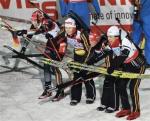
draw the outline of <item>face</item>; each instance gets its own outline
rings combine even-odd
[[[118,47],[120,43],[118,35],[117,37],[115,36],[108,36],[108,40],[111,47]]]
[[[72,35],[76,32],[76,27],[65,27],[65,30],[67,34],[71,36]]]
[[[32,20],[32,23],[33,25],[36,29],[40,27],[41,25],[41,23],[36,20]]]

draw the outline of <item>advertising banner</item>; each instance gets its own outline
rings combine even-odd
[[[121,22],[125,27],[125,28],[130,29],[130,25],[132,24],[133,14],[133,7],[131,3],[131,0],[98,0],[101,10],[101,14],[99,15],[99,19],[97,23],[98,26],[100,26],[105,29],[106,28],[111,25],[118,25],[116,18],[119,18]],[[0,0],[0,16],[10,17],[18,19],[28,20],[29,22],[32,12],[38,9],[32,6],[29,2],[29,0]],[[59,14],[59,8],[58,1],[54,0],[38,0],[40,2],[36,3],[37,8],[38,7],[42,10],[50,15],[53,19],[57,19]],[[91,21],[93,21],[93,18],[91,17],[92,18]]]

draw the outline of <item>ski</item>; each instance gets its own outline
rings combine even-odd
[[[16,54],[17,58],[19,58],[27,60],[27,61],[35,66],[40,67],[38,68],[43,69],[45,68],[31,59],[29,58],[25,55],[24,54],[17,51],[11,47],[6,45],[4,45],[4,47],[10,50],[14,53]]]
[[[66,62],[62,61],[62,62],[57,61],[48,59],[46,58],[45,57],[42,61],[43,63],[51,65],[57,67],[65,69],[71,68],[75,69],[84,70],[92,72],[101,73],[99,74],[109,75],[120,78],[131,78],[129,79],[139,78],[143,79],[144,78],[150,78],[150,74],[142,74],[134,73],[126,72],[115,70],[114,71],[112,74],[108,74],[107,71],[107,69],[103,67],[99,67],[91,65],[88,65],[72,61]]]
[[[86,81],[88,80],[83,80],[81,76],[80,78],[79,78],[76,80],[72,80],[61,84],[51,88],[52,89],[47,90],[50,92],[56,91],[59,90],[63,90],[68,87],[76,84],[81,83],[85,81]]]
[[[25,19],[17,18],[13,17],[5,16],[0,15],[0,19],[1,17],[2,19],[11,21],[18,22],[22,23],[31,24],[31,21]]]
[[[65,82],[61,84],[51,88],[49,91],[51,92],[59,90],[64,90],[66,88],[80,83],[88,81],[98,76],[103,76],[99,73],[92,72],[90,73],[89,73],[82,77],[80,77],[76,79],[66,82]]]
[[[29,57],[44,57],[44,54],[24,54],[24,56]],[[18,55],[10,55],[6,57],[13,58],[20,58],[20,56]]]

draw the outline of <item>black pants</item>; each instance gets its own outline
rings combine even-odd
[[[140,112],[139,96],[139,94],[138,90],[141,80],[142,79],[120,79],[119,84],[119,91],[121,99],[122,107],[124,109],[130,109],[132,108],[133,110],[133,112]],[[142,74],[143,73],[145,72],[145,66],[141,66],[140,68],[135,67],[130,64],[126,64],[123,68],[123,71],[138,73]],[[131,99],[132,101],[131,105],[130,104],[128,98],[127,89],[127,85],[129,82],[129,87]],[[132,107],[131,106],[132,105]]]
[[[120,108],[119,107],[119,86],[118,88],[119,81],[118,83],[119,79],[118,78],[108,75],[106,75],[105,78],[103,86],[103,90],[101,98],[101,104],[107,106],[105,107],[110,107],[116,109]],[[113,66],[111,62],[113,58],[112,59],[112,55],[110,55],[105,58],[106,65],[107,67],[112,66]]]
[[[105,107],[110,107],[116,109],[120,108],[119,107],[119,97],[118,82],[118,78],[110,76],[105,76],[105,78],[103,86],[103,91],[101,99],[101,104],[107,106]]]
[[[86,98],[88,98],[95,99],[96,97],[96,93],[95,84],[93,80],[94,79],[90,79],[89,81],[84,82],[86,90]],[[82,94],[82,83],[78,83],[80,84],[73,85],[71,88],[71,100],[78,100],[76,101],[80,102]],[[83,63],[85,59],[86,55],[82,56],[76,55],[75,53],[74,58],[74,60],[78,62]],[[80,77],[84,77],[82,76],[86,75],[86,71],[81,72],[83,73],[74,73],[74,78],[75,80],[79,78]]]

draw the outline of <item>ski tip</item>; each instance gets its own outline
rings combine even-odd
[[[3,47],[7,48],[8,46],[7,45],[3,45]]]
[[[50,59],[46,58],[42,58],[42,61],[50,61]]]
[[[12,50],[14,49],[7,45],[2,46],[10,50]]]

